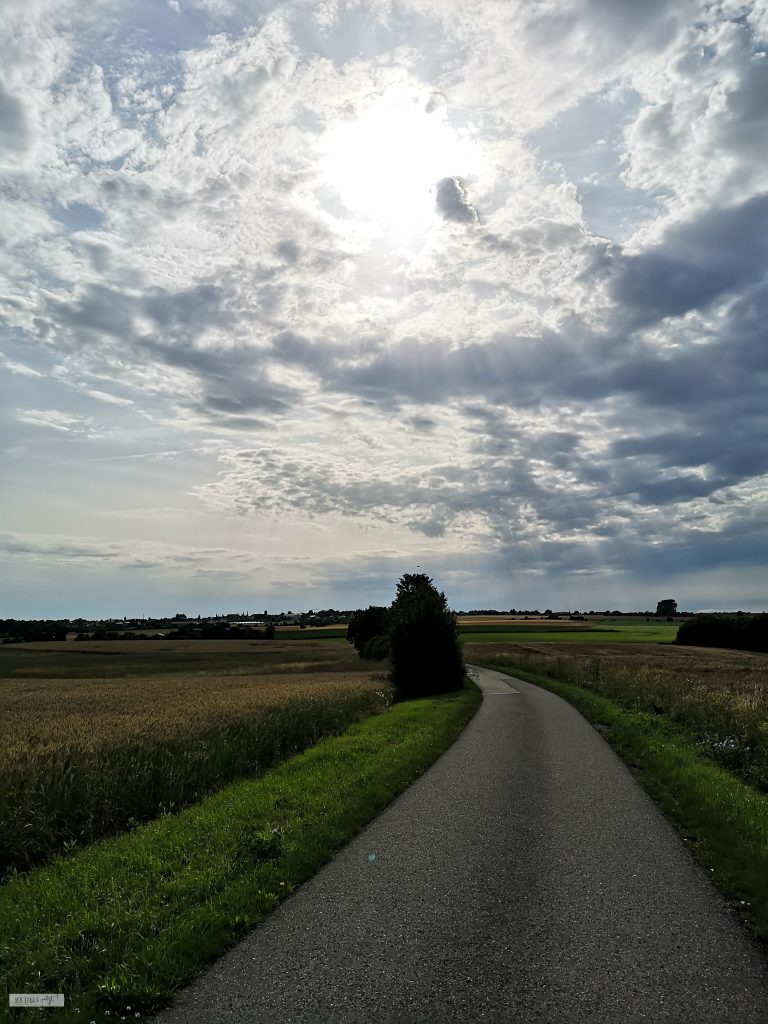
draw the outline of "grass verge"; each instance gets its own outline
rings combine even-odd
[[[695,858],[710,874],[715,884],[735,905],[756,937],[768,941],[768,797],[701,755],[694,734],[660,714],[627,710],[609,699],[578,686],[509,666],[508,671],[564,698],[595,724],[665,814],[677,827]]]
[[[54,1015],[59,1024],[141,1018],[164,1003],[202,968],[262,920],[294,887],[311,876],[346,842],[434,762],[458,736],[481,704],[482,694],[469,681],[459,693],[406,702],[351,727],[341,736],[325,740],[256,780],[237,783],[191,807],[12,880],[0,888],[0,1019],[35,1021]],[[8,1010],[7,992],[65,993],[64,1010]]]

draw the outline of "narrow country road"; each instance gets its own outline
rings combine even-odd
[[[768,961],[659,812],[598,733],[568,704],[546,691],[493,671],[475,670],[485,698],[482,707],[456,743],[429,770],[266,921],[178,996],[173,1006],[154,1019],[160,1024],[304,1024],[538,1022],[741,1024],[768,1023]]]

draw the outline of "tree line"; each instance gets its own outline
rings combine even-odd
[[[768,652],[768,614],[764,613],[753,615],[738,613],[734,616],[710,614],[700,615],[686,621],[679,628],[676,639],[677,644],[697,646],[725,648],[757,652]]]

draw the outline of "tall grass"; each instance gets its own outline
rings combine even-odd
[[[26,735],[25,742],[6,743],[0,757],[0,877],[5,878],[16,871],[28,869],[57,853],[66,852],[187,805],[239,778],[253,777],[326,736],[339,734],[353,723],[387,708],[391,693],[382,683],[359,675],[334,684],[326,674],[321,682],[303,680],[303,685],[291,685],[291,680],[247,691],[241,680],[242,696],[229,707],[213,701],[217,688],[211,683],[211,701],[190,709],[178,704],[174,714],[168,691],[163,694],[164,707],[144,709],[134,693],[134,715],[125,718],[105,710],[102,718],[81,699],[72,701],[70,724],[64,714],[58,718],[58,734],[53,734],[53,720],[42,712],[30,727],[39,735]],[[58,680],[59,694],[51,694],[52,705],[65,701],[69,689]]]
[[[550,651],[523,646],[509,645],[492,650],[478,646],[466,659],[511,672],[516,668],[580,687],[608,698],[630,710],[662,715],[688,730],[693,736],[700,752],[762,791],[768,792],[768,659],[754,655],[680,655],[673,651],[653,652],[648,648],[613,654],[596,649],[583,654],[554,648]]]

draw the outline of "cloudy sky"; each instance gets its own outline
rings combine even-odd
[[[428,571],[455,607],[646,608],[669,596],[688,608],[768,608],[768,0],[267,0],[4,0],[0,9],[0,460],[0,614],[30,617],[345,607],[388,602],[402,571]]]

